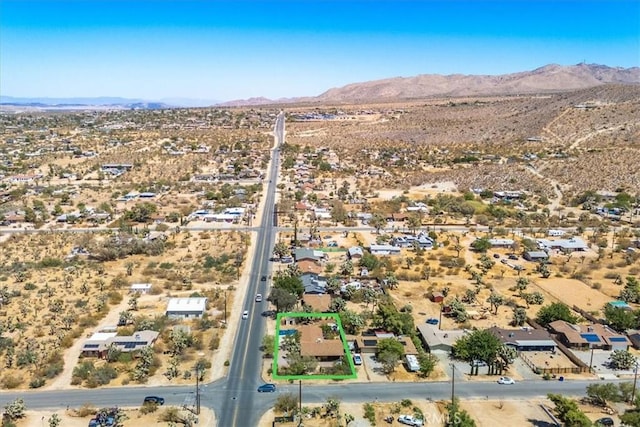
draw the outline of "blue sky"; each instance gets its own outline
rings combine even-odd
[[[567,65],[583,62],[625,67],[640,66],[640,0],[495,0],[491,1],[327,0],[230,0],[0,0],[0,95],[27,97],[119,96],[135,98],[160,99],[173,97],[228,100],[258,96],[273,98],[317,95],[330,88],[361,81],[422,74],[500,74],[533,69],[551,63]]]

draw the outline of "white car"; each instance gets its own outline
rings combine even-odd
[[[515,382],[512,378],[508,377],[500,377],[497,382],[498,382],[498,384],[510,385],[515,384]]]
[[[248,319],[249,315],[249,312],[245,310],[242,315],[242,319]]]
[[[416,427],[420,427],[423,426],[423,421],[410,415],[400,415],[397,419],[399,423],[407,425]]]
[[[354,354],[353,357],[354,365],[362,365],[362,358],[360,354]]]
[[[255,302],[262,302],[262,298],[263,299],[261,294],[258,293],[255,298]]]

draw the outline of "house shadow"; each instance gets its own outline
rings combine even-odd
[[[532,426],[539,427],[559,427],[559,425],[553,422],[550,422],[536,419],[528,418],[527,420]]]

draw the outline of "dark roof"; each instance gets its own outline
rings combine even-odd
[[[540,344],[548,345],[555,344],[547,330],[530,328],[522,329],[505,329],[494,326],[487,330],[500,339],[503,344],[526,345],[526,344],[533,345],[537,342]]]

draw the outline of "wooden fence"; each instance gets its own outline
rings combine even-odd
[[[564,368],[555,367],[557,368],[547,367],[543,368],[535,365],[534,363],[525,356],[524,352],[520,352],[521,359],[535,372],[539,374],[543,374],[547,373],[551,374],[572,373],[579,373],[590,372],[590,367],[587,365],[563,344],[560,341],[554,334],[550,334],[557,347],[566,356],[576,367]],[[534,320],[527,317],[527,322],[536,329],[545,329]]]

